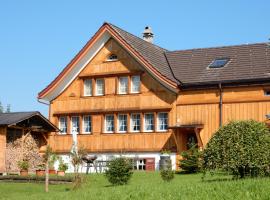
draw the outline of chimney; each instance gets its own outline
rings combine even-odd
[[[147,26],[146,26],[143,33],[143,39],[148,42],[153,43],[154,34],[153,33],[151,27]]]

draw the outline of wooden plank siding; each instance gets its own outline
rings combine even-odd
[[[7,131],[6,127],[0,127],[0,173],[2,173],[6,171],[5,163],[6,161],[6,129]]]

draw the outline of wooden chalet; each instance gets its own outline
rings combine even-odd
[[[64,156],[70,151],[72,143],[71,129],[75,129],[78,133],[78,143],[86,148],[90,155],[97,155],[99,160],[120,154],[138,158],[136,165],[137,169],[157,169],[160,153],[164,150],[170,150],[174,167],[176,167],[180,152],[187,149],[187,144],[192,141],[197,143],[202,149],[218,128],[232,120],[254,119],[260,121],[266,121],[266,115],[270,113],[270,46],[266,43],[249,44],[220,47],[173,51],[166,50],[152,43],[153,35],[150,27],[146,27],[142,39],[110,23],[104,23],[96,33],[55,79],[43,90],[38,95],[38,101],[49,104],[49,120],[62,131],[58,133],[52,133],[49,137],[49,142],[54,151]]]

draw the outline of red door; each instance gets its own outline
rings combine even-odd
[[[145,165],[146,163],[146,169],[145,167],[146,171],[155,171],[155,158],[145,158],[146,162]]]

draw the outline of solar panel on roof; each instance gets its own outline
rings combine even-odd
[[[222,68],[223,67],[228,63],[229,59],[230,58],[218,58],[214,60],[213,60],[211,64],[210,63],[209,68]]]

